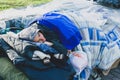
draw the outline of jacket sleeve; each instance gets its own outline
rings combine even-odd
[[[39,51],[38,47],[37,47],[34,45],[29,45],[25,46],[25,48],[23,50],[22,56],[26,56],[25,57],[32,60],[34,52],[37,50]]]
[[[27,41],[16,38],[12,37],[7,35],[8,36],[4,36],[2,37],[4,41],[4,43],[5,41],[7,45],[3,47],[5,47],[5,50],[9,50],[9,47],[7,46],[9,46],[20,56],[30,59],[32,59],[32,57],[34,53],[35,50],[38,50],[37,46],[36,46],[32,44]]]
[[[57,41],[54,41],[53,39],[52,43],[53,43],[52,47],[60,53],[63,54],[67,55],[67,49],[61,44]]]
[[[19,56],[15,50],[10,46],[1,38],[0,39],[0,47],[2,50],[2,52],[0,52],[4,54],[2,55],[7,55],[12,62],[13,60],[14,65],[15,63],[15,62],[19,60],[19,61],[23,61],[25,59],[23,57]]]

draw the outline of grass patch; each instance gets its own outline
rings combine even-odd
[[[5,10],[11,8],[15,8],[24,7],[30,5],[37,5],[49,2],[50,1],[52,0],[0,0],[0,11]]]

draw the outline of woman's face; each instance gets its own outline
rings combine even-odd
[[[33,41],[36,42],[45,42],[46,40],[46,39],[42,33],[40,32],[38,32],[38,33],[35,37]]]

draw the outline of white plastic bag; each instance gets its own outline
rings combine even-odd
[[[87,66],[88,62],[86,53],[82,51],[77,51],[70,53],[69,57],[70,61],[70,63],[71,63],[73,67],[76,72],[76,74],[80,74],[85,67]]]

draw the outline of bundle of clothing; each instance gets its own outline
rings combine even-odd
[[[60,44],[56,40],[57,37],[53,36],[56,35],[48,31],[47,31],[51,36],[48,35],[48,37],[52,38],[50,40],[55,44],[51,47],[43,43],[39,43],[31,42],[30,39],[31,41],[36,33],[37,35],[37,31],[40,29],[36,29],[35,26],[32,25],[30,28],[30,26],[27,28],[23,30],[17,34],[12,32],[7,32],[9,33],[0,35],[0,47],[2,51],[1,52],[1,56],[5,56],[9,58],[16,67],[25,73],[30,80],[39,80],[41,79],[48,80],[48,78],[51,80],[55,80],[59,77],[60,80],[70,80],[68,79],[72,77],[70,77],[73,73],[74,75],[74,70],[72,70],[72,67],[66,62],[67,60],[67,56],[65,57],[67,50]],[[33,55],[36,54],[36,53],[40,55],[39,57]],[[26,31],[29,31],[27,34]],[[7,76],[10,72],[8,72]],[[48,76],[49,77],[47,77],[44,76]],[[50,55],[51,57],[48,56]],[[47,61],[49,60],[50,62]],[[43,76],[41,76],[42,74]],[[53,38],[55,39],[52,39]],[[54,76],[56,77],[53,77]],[[5,80],[5,77],[4,78]]]
[[[105,6],[116,8],[120,8],[120,1],[118,0],[93,0],[96,1],[98,3],[99,3]]]

